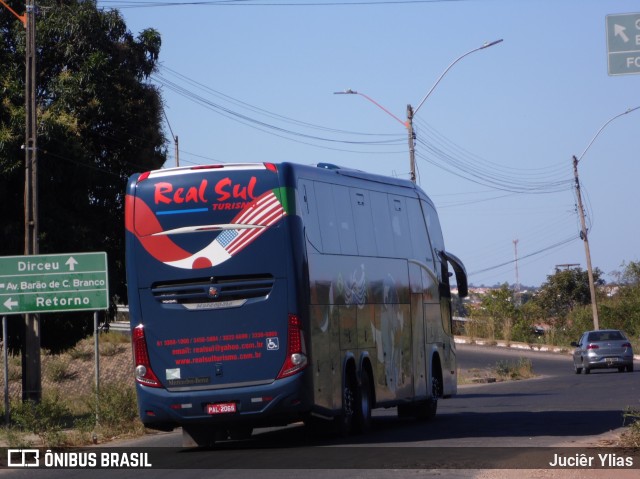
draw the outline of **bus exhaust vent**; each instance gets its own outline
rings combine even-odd
[[[200,280],[191,280],[187,282],[177,282],[157,283],[152,286],[152,293],[155,299],[161,303],[169,305],[174,304],[181,305],[188,309],[212,309],[238,307],[250,300],[265,299],[270,293],[276,280],[270,275],[262,276],[230,277],[222,277],[204,278]]]

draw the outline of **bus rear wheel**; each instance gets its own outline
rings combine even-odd
[[[372,419],[371,419],[373,403],[373,396],[370,378],[367,371],[363,371],[359,388],[356,400],[355,425],[357,432],[364,433],[368,433],[372,427]]]
[[[356,405],[357,389],[357,381],[353,372],[348,371],[344,380],[342,396],[342,408],[340,414],[335,419],[335,423],[338,434],[343,437],[348,436],[352,431]]]
[[[201,447],[205,448],[214,446],[218,437],[218,430],[205,426],[198,425],[194,426],[183,426],[182,431],[182,447]]]

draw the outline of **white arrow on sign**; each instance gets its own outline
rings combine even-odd
[[[68,266],[70,271],[74,271],[75,265],[79,264],[78,263],[73,257],[70,257],[65,264]]]
[[[629,38],[626,34],[626,27],[622,26],[623,25],[614,24],[614,36],[620,36],[620,37],[626,44],[629,40]]]
[[[12,310],[13,305],[14,306],[18,306],[19,303],[16,301],[12,301],[12,298],[8,298],[3,304],[7,309]]]

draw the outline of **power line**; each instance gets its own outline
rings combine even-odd
[[[319,7],[366,6],[407,5],[417,4],[465,2],[470,0],[356,0],[350,1],[346,0],[321,2],[317,1],[305,2],[298,0],[276,2],[269,0],[262,1],[258,0],[218,0],[196,1],[181,2],[171,1],[161,1],[153,0],[149,1],[113,0],[102,0],[98,3],[112,5],[121,9],[171,7],[200,6],[229,7]]]
[[[575,241],[578,238],[575,236],[570,237],[547,246],[543,248],[525,255],[520,256],[519,259],[521,260],[533,257],[538,255],[555,249]],[[515,260],[510,260],[500,264],[485,268],[480,270],[474,271],[469,273],[469,276],[477,275],[483,273],[497,269],[506,266],[510,266],[514,264]]]
[[[162,72],[166,72],[174,76],[179,80],[210,95],[236,106],[278,121],[304,128],[337,134],[370,137],[388,137],[389,139],[373,141],[357,141],[339,140],[311,135],[306,135],[310,138],[326,141],[334,141],[353,144],[397,144],[405,139],[402,135],[385,133],[373,133],[349,131],[315,124],[291,118],[242,101],[220,92],[163,65]],[[216,110],[239,119],[299,136],[299,132],[276,126],[231,109],[204,97],[171,79],[162,73],[154,73],[151,78],[157,83],[186,98],[209,109]]]

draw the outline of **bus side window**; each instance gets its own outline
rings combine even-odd
[[[342,254],[353,255],[358,255],[358,250],[356,240],[356,236],[349,192],[348,187],[333,184],[332,188],[340,243],[340,249]]]
[[[388,203],[387,195],[383,193],[371,191],[370,195],[372,207],[374,230],[377,247],[377,255],[381,257],[391,257],[395,256],[394,249],[394,238],[391,229],[391,220]]]
[[[320,228],[320,235],[322,239],[322,252],[328,254],[341,254],[340,237],[338,227],[339,227],[334,205],[333,189],[331,184],[319,182],[314,182],[314,188],[317,201],[316,203]]]
[[[320,234],[316,207],[315,194],[312,182],[307,180],[300,180],[298,186],[298,195],[300,206],[299,211],[301,211],[305,230],[308,241],[319,251],[322,251],[322,243]]]
[[[407,212],[405,205],[405,197],[389,196],[389,209],[391,217],[391,228],[393,235],[394,257],[405,257],[412,249]]]
[[[410,219],[409,224],[411,235],[413,258],[428,265],[432,269],[434,268],[432,251],[426,227],[425,219],[418,199],[408,198],[406,202],[408,214]]]
[[[357,246],[359,255],[368,256],[376,256],[377,252],[376,239],[374,232],[373,217],[371,209],[371,203],[368,190],[357,190],[351,189],[351,208],[353,212],[354,224]]]

